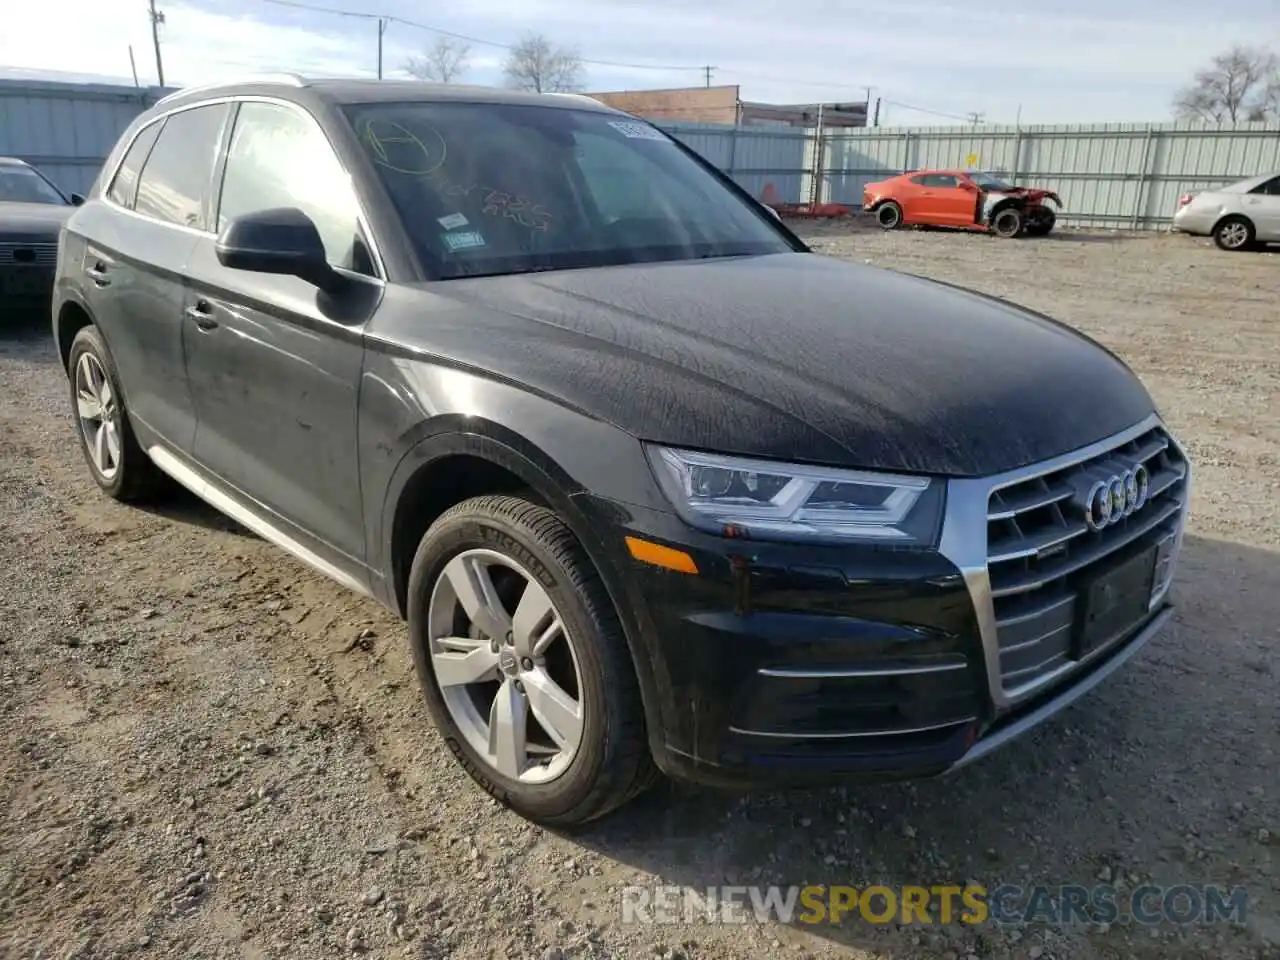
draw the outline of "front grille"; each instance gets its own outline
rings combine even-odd
[[[57,242],[42,242],[2,241],[0,245],[0,266],[16,266],[55,267],[57,258]]]
[[[1080,616],[1084,587],[1096,573],[1146,547],[1159,545],[1153,601],[1164,593],[1171,578],[1176,544],[1187,490],[1187,463],[1164,430],[1156,427],[1098,456],[993,490],[988,501],[988,568],[996,622],[1002,686],[1008,696],[1022,695],[1069,668],[1072,661],[1072,637]],[[1112,525],[1093,532],[1086,523],[1080,493],[1094,481],[1140,465],[1145,465],[1149,475],[1148,499],[1141,508]]]

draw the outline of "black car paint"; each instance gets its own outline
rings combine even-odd
[[[75,208],[70,205],[0,201],[0,244],[11,245],[13,249],[30,250],[33,255],[38,247],[56,245],[62,227]],[[37,263],[33,262],[0,263],[0,320],[11,312],[33,312],[47,309],[52,293],[55,270],[54,265]],[[18,297],[9,278],[21,279],[24,296]]]
[[[938,772],[962,757],[973,741],[967,727],[890,751],[752,753],[730,729],[747,712],[762,722],[816,722],[857,713],[847,684],[812,684],[773,694],[751,680],[762,663],[833,662],[928,653],[968,655],[973,670],[956,690],[909,689],[906,707],[992,718],[972,608],[961,572],[936,552],[730,541],[693,531],[677,518],[655,482],[640,440],[789,460],[956,476],[987,475],[1075,449],[1129,426],[1153,411],[1148,393],[1118,359],[1061,324],[962,290],[811,254],[782,226],[797,252],[765,257],[613,267],[508,277],[428,282],[395,213],[335,106],[339,89],[367,98],[403,96],[389,87],[349,85],[331,88],[225,87],[220,96],[265,96],[298,104],[320,122],[354,181],[387,282],[352,279],[344,300],[323,294],[294,278],[230,271],[218,264],[212,233],[154,223],[103,202],[104,177],[67,227],[57,293],[99,325],[118,363],[135,429],[144,447],[158,445],[401,614],[407,548],[395,535],[422,474],[470,456],[502,466],[561,514],[598,567],[623,620],[644,695],[651,746],[662,769],[713,783]],[[626,531],[684,548],[699,563],[697,578],[641,566],[621,546]],[[104,167],[112,171],[138,128],[166,111],[209,95],[191,92],[152,109],[132,124]],[[55,315],[55,333],[64,356],[78,315]],[[87,275],[99,265],[107,271],[105,287]],[[215,325],[192,322],[196,307]]]

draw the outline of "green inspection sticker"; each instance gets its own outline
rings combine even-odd
[[[455,231],[442,235],[443,241],[451,252],[480,248],[486,245],[482,235],[477,231]]]

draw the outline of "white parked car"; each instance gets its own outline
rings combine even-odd
[[[1237,251],[1248,249],[1260,243],[1280,243],[1280,173],[1272,173],[1243,180],[1219,189],[1185,194],[1181,197],[1173,221],[1174,230],[1202,236],[1211,236],[1222,250]]]

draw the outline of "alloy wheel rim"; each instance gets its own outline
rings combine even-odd
[[[896,225],[898,218],[898,214],[896,208],[889,206],[881,207],[880,216],[880,221],[883,226],[890,227]]]
[[[95,469],[107,481],[114,479],[120,468],[121,454],[119,407],[110,381],[103,366],[96,356],[86,352],[80,356],[76,366],[75,384],[77,413],[83,440]]]
[[[1243,224],[1237,223],[1232,223],[1223,227],[1220,233],[1224,245],[1230,248],[1236,248],[1240,246],[1245,242],[1247,235],[1247,231]]]
[[[546,589],[522,565],[501,553],[486,549],[469,549],[451,558],[435,582],[428,609],[428,654],[444,703],[462,736],[493,770],[509,779],[527,783],[547,783],[564,774],[580,748],[584,725],[581,673],[573,640]]]

